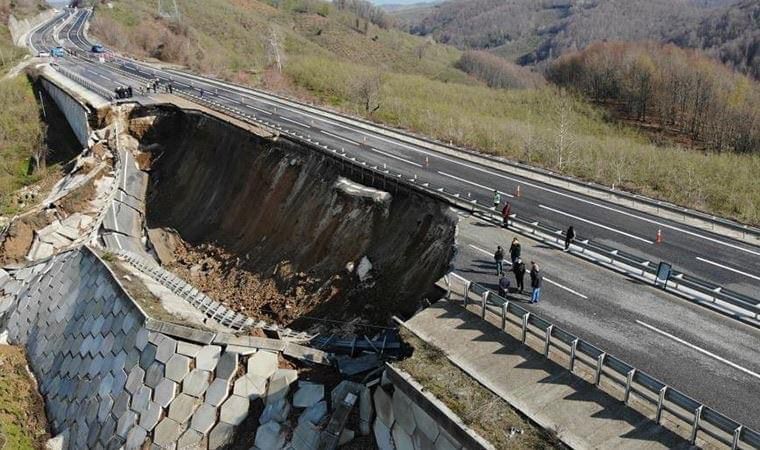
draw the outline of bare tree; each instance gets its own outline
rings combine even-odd
[[[281,46],[281,41],[278,32],[273,25],[270,29],[270,35],[268,41],[268,50],[270,59],[275,65],[278,71],[278,72],[282,72],[283,59],[283,54]]]
[[[377,73],[371,73],[357,79],[354,91],[357,100],[363,107],[366,114],[370,114],[376,111],[380,108],[380,93],[382,86],[382,76]]]
[[[560,97],[557,113],[554,148],[555,164],[558,171],[562,171],[573,158],[575,151],[575,138],[572,132],[571,105],[567,94],[562,93]]]

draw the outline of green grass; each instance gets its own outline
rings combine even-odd
[[[0,449],[27,450],[44,448],[44,443],[47,437],[42,399],[36,389],[36,385],[29,376],[26,370],[26,358],[22,348],[0,345]]]
[[[3,106],[0,110],[0,213],[5,214],[13,212],[10,203],[11,194],[19,188],[34,183],[40,179],[41,174],[28,174],[30,156],[43,142],[43,132],[44,124],[41,120],[37,104],[31,82],[26,77],[21,76],[8,80],[0,81],[0,102]]]
[[[181,5],[181,28],[154,17],[155,5],[144,0],[116,0],[113,8],[99,7],[96,20],[118,31],[106,34],[103,27],[94,26],[94,31],[115,41],[106,43],[140,54],[149,54],[160,45],[167,53],[160,55],[165,60],[186,64],[195,70],[266,88],[303,95],[356,114],[366,115],[358,95],[357,81],[381,73],[380,108],[368,118],[488,153],[518,160],[591,181],[622,188],[746,222],[760,225],[760,157],[687,151],[672,145],[653,145],[649,138],[630,127],[617,125],[602,109],[550,87],[532,90],[503,90],[488,88],[454,67],[462,52],[394,29],[386,30],[370,25],[366,33],[356,29],[353,15],[330,7],[320,13],[295,13],[296,8],[279,9],[257,0],[189,0]],[[272,60],[269,42],[273,29],[278,36],[283,60],[284,81],[270,77]],[[571,143],[560,156],[556,150],[562,118],[566,127],[565,139]]]

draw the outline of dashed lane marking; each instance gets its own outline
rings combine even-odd
[[[475,186],[481,188],[485,190],[492,191],[494,190],[494,188],[479,184],[444,172],[437,171],[440,175],[451,178],[458,181]],[[499,191],[500,194],[510,198],[514,198],[514,195],[501,191]]]
[[[592,225],[622,235],[650,244],[654,244],[654,242],[632,234],[604,225],[600,224],[584,218],[553,208],[540,204],[539,207],[543,209],[575,219]]]

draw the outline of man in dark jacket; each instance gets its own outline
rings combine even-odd
[[[532,292],[531,299],[530,303],[534,304],[539,302],[540,296],[540,292],[542,285],[543,275],[538,264],[534,261],[531,262],[532,267],[530,272]]]
[[[576,234],[573,226],[571,226],[567,229],[565,237],[565,246],[564,250],[567,251],[569,250],[571,243],[573,243],[575,239]]]
[[[509,224],[509,217],[511,214],[511,205],[508,201],[506,203],[503,209],[502,208],[503,226],[504,228],[508,228]]]
[[[514,264],[514,263],[521,255],[521,245],[516,236],[513,240],[509,250],[512,263]]]
[[[522,294],[524,290],[524,277],[526,272],[526,268],[524,263],[519,257],[513,264],[513,271],[515,275],[516,280],[516,284],[519,291]]]
[[[504,272],[503,268],[504,258],[504,252],[501,246],[497,246],[497,249],[494,255],[494,259],[496,263],[496,268],[497,274],[495,275],[499,276],[503,275]]]
[[[498,295],[503,298],[506,298],[509,291],[510,284],[511,284],[507,276],[505,276],[507,275],[503,276],[499,279],[498,288]]]

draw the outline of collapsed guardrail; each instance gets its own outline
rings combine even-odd
[[[485,319],[487,311],[501,317],[500,329],[506,332],[508,324],[516,325],[521,331],[521,341],[525,344],[530,334],[544,341],[543,354],[547,358],[553,348],[569,357],[568,371],[573,372],[577,363],[582,363],[593,371],[593,384],[598,387],[603,377],[623,389],[623,401],[628,406],[633,395],[656,408],[655,420],[659,425],[664,411],[691,426],[690,442],[694,444],[700,431],[733,449],[750,448],[760,448],[760,433],[749,428],[688,396],[618,358],[566,331],[517,304],[499,296],[490,290],[452,272],[443,278],[447,288],[446,299],[451,300],[452,294],[461,295],[465,308],[469,304],[479,305],[481,318]],[[453,278],[460,280],[462,287],[461,292],[455,292]]]

